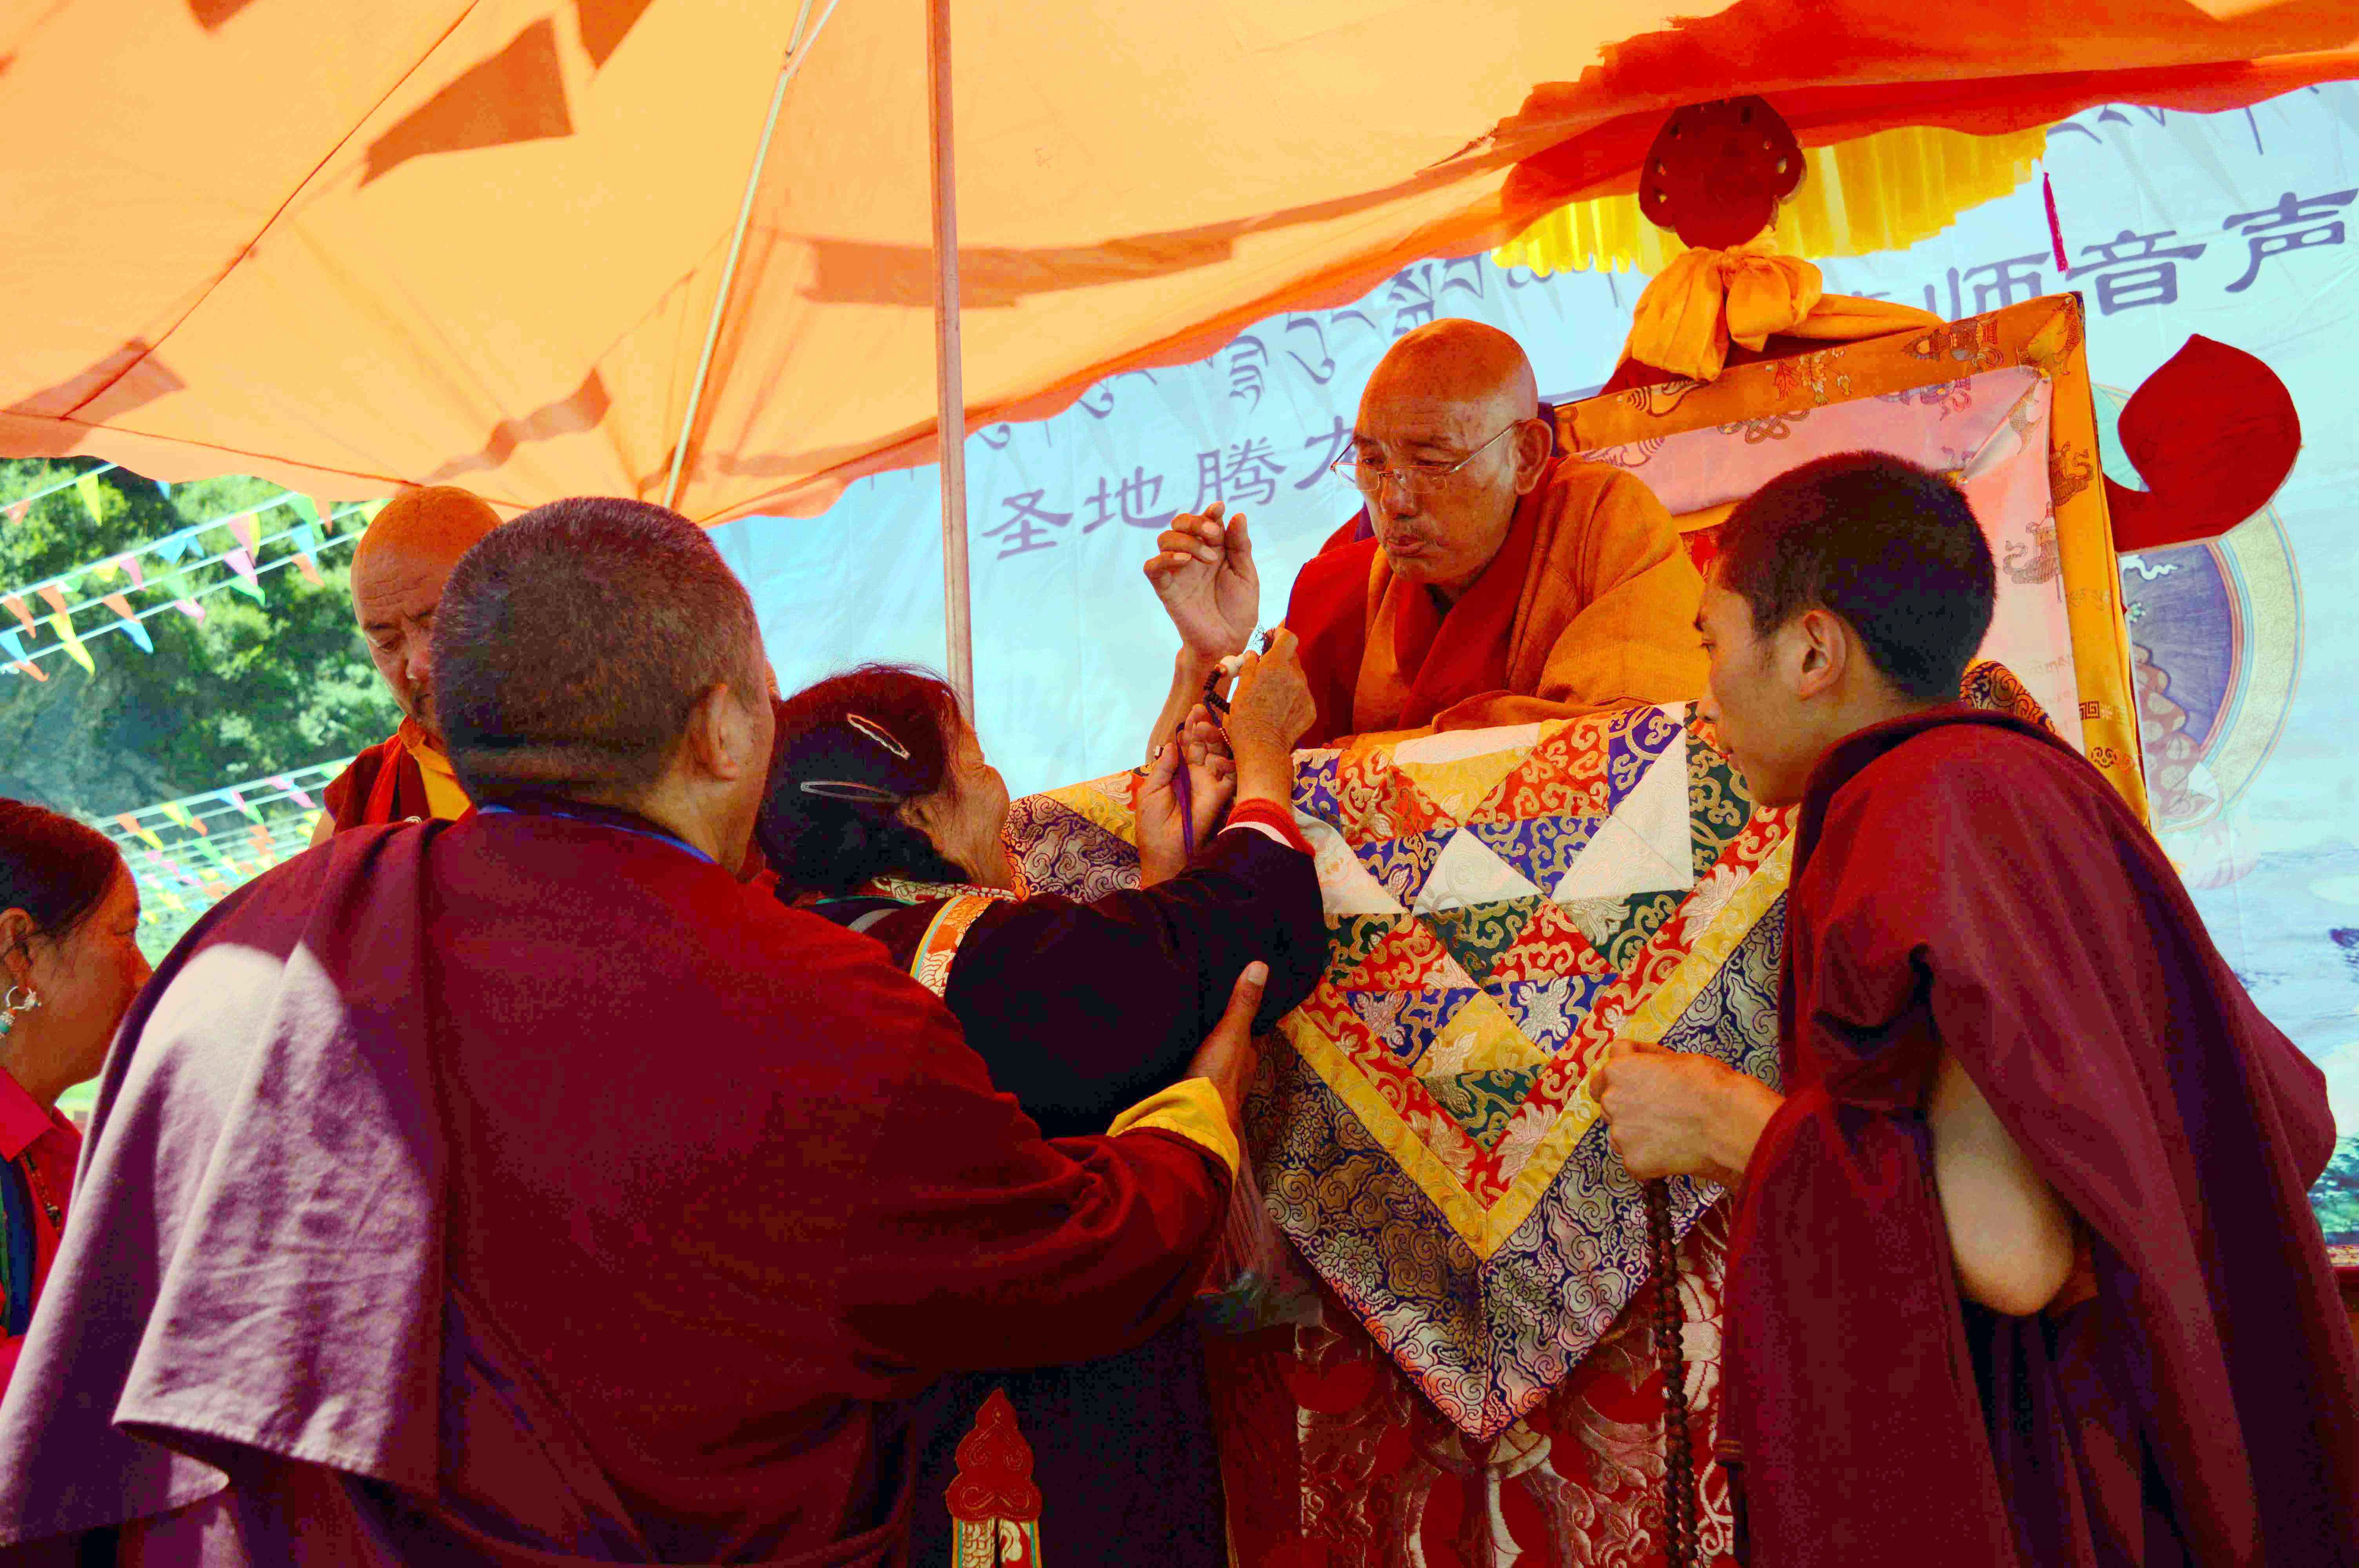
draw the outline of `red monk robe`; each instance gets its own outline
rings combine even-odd
[[[323,803],[335,832],[373,824],[433,819],[452,820],[464,814],[470,803],[447,758],[413,719],[405,719],[396,735],[361,753],[324,788]]]
[[[2333,1132],[2320,1072],[2258,1013],[2215,949],[2160,849],[2096,772],[2064,743],[1998,714],[1951,708],[1870,728],[1836,747],[1815,772],[1801,807],[1789,895],[1783,1012],[1786,1099],[1753,1153],[1735,1218],[1728,1284],[1724,1457],[1735,1459],[1755,1565],[2268,1564],[2275,1568],[2359,1563],[2359,1366],[2306,1191],[2330,1158]],[[1922,1106],[1940,1052],[1951,1054],[2082,1225],[2086,1257],[2076,1279],[2043,1314],[2009,1318],[1962,1301],[1931,1175]]]
[[[53,1540],[25,1561],[71,1561],[72,1535],[123,1525],[120,1560],[145,1563],[765,1562],[839,1568],[897,1561],[904,1545],[915,1399],[946,1371],[1099,1357],[1142,1340],[1181,1310],[1212,1255],[1235,1153],[1223,1111],[1201,1078],[1125,1114],[1118,1135],[1048,1142],[988,1076],[939,1002],[867,941],[756,892],[636,818],[571,806],[343,835],[234,892],[186,938],[128,1018],[107,1065],[75,1217],[0,1419],[0,1542]]]
[[[1641,481],[1621,470],[1559,454],[1530,493],[1520,498],[1499,553],[1454,604],[1445,607],[1423,586],[1394,578],[1375,537],[1353,538],[1357,524],[1339,532],[1297,577],[1284,622],[1300,638],[1300,656],[1320,710],[1303,746],[1327,746],[1343,736],[1407,730],[1476,729],[1570,716],[1616,706],[1690,700],[1703,694],[1708,665],[1695,625],[1702,582],[1667,511]]]

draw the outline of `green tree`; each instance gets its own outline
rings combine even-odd
[[[205,597],[202,624],[174,611],[146,619],[152,655],[118,632],[91,643],[94,675],[59,656],[41,661],[46,682],[14,674],[0,678],[0,793],[82,816],[102,816],[349,754],[385,738],[399,717],[368,660],[351,617],[346,546],[321,554],[318,586],[289,568],[265,577],[265,603],[233,590]],[[283,487],[249,478],[225,478],[174,486],[168,496],[153,482],[117,468],[96,478],[97,517],[73,487],[34,502],[19,523],[0,523],[0,588],[9,591],[279,495]],[[93,460],[0,461],[0,501],[28,494],[99,466]],[[237,545],[228,528],[211,528],[198,541],[209,556]],[[178,575],[166,561],[141,557],[151,585]],[[186,574],[191,587],[210,585],[224,568],[213,566]],[[110,618],[86,611],[75,622],[86,637]],[[157,603],[157,595],[130,593],[135,610]],[[284,514],[263,524],[266,534],[284,525]],[[48,608],[27,601],[37,618]]]

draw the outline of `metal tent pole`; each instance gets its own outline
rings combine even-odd
[[[763,128],[746,179],[738,213],[711,312],[690,393],[672,453],[662,504],[670,509],[677,504],[689,448],[707,384],[721,327],[738,266],[746,232],[788,87],[801,65],[807,41],[816,41],[815,29],[807,39],[805,31],[813,0],[802,0],[793,32],[781,61]],[[835,5],[832,0],[819,24],[823,28]]]
[[[935,322],[947,665],[949,679],[970,716],[974,712],[964,455],[964,421],[961,341],[950,0],[927,0],[930,103]]]

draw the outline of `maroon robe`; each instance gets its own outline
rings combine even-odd
[[[913,1400],[948,1371],[1100,1356],[1146,1338],[1183,1308],[1215,1245],[1229,1178],[1221,1158],[1172,1131],[1049,1142],[990,1078],[941,1005],[864,940],[775,902],[629,817],[571,807],[345,834],[233,893],[185,939],[136,1005],[111,1054],[65,1249],[0,1417],[0,1541],[41,1541],[124,1525],[125,1560],[182,1563],[772,1562],[842,1567],[896,1561],[905,1550]]]
[[[1736,1211],[1728,1283],[1725,1421],[1754,1564],[2245,1564],[2287,1568],[2359,1562],[2359,1368],[2306,1189],[2329,1160],[2333,1134],[2321,1073],[2262,1017],[2219,956],[2162,851],[2101,776],[2065,743],[2001,714],[1948,708],[1862,730],[1821,762],[1801,806],[1789,896],[1783,1008],[1787,1099],[1756,1148]],[[2093,1289],[2031,1317],[2005,1316],[1962,1301],[1932,1177],[1922,1105],[1940,1054],[1952,1054],[2083,1229]]]
[[[429,819],[433,816],[421,769],[398,734],[362,752],[323,789],[322,803],[337,831],[379,823]]]

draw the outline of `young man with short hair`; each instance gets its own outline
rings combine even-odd
[[[1804,465],[1746,500],[1725,524],[1698,621],[1712,660],[1708,714],[1760,805],[1800,806],[1787,906],[1781,1095],[1705,1058],[1617,1042],[1597,1087],[1615,1146],[1635,1175],[1697,1174],[1738,1189],[1726,1298],[1724,1444],[1752,1563],[2315,1564],[2359,1563],[2359,1368],[2307,1194],[2333,1146],[2322,1077],[2255,1008],[2213,946],[2158,845],[2095,770],[2061,741],[2012,718],[1953,705],[1960,677],[1989,626],[1995,579],[1987,543],[1955,486],[1898,460],[1855,452]]]

